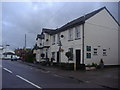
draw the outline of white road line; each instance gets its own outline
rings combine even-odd
[[[49,73],[51,71],[46,71],[40,70],[40,72],[45,73]]]
[[[54,74],[54,76],[63,78],[63,77],[56,74]]]
[[[10,69],[4,68],[3,69],[10,73],[12,73],[12,71],[8,70]]]
[[[17,77],[23,80],[36,87],[40,89],[41,89],[43,88],[35,84],[24,78],[18,75],[16,75]]]

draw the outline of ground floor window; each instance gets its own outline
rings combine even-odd
[[[69,48],[70,53],[71,51],[71,55],[69,59],[69,60],[73,60],[73,48]]]
[[[55,52],[52,52],[52,58],[55,59]]]
[[[91,58],[91,53],[86,53],[86,58],[90,58],[89,59]]]
[[[107,56],[107,50],[105,49],[103,49],[103,56]]]
[[[93,53],[93,55],[97,55],[97,48],[92,49],[94,50]]]

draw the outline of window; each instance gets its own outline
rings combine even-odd
[[[72,54],[73,52],[73,48],[69,48],[69,50]]]
[[[97,48],[94,48],[93,55],[97,55]]]
[[[59,44],[60,40],[60,34],[61,33],[57,34],[57,44]]]
[[[7,57],[7,54],[5,52],[5,57]]]
[[[91,46],[86,46],[86,51],[91,51]]]
[[[69,60],[73,60],[73,48],[69,48],[69,50],[72,54],[70,58],[69,59]]]
[[[91,58],[91,53],[86,53],[86,58]]]
[[[43,43],[40,43],[40,47],[42,44]]]
[[[78,26],[76,27],[75,28],[75,39],[80,39],[80,27]]]
[[[42,32],[41,37],[43,39],[45,39],[45,36]]]
[[[104,50],[103,48],[103,56],[107,56],[107,54],[105,53],[107,53],[105,48]]]
[[[52,45],[56,44],[55,43],[55,34],[52,39]]]
[[[55,52],[52,52],[52,58],[55,59]]]
[[[69,40],[73,40],[73,29],[69,29],[71,30],[68,30],[68,36]]]

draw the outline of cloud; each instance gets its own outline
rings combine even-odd
[[[3,44],[8,44],[10,43],[15,48],[24,46],[24,35],[27,34],[27,45],[28,47],[32,47],[35,43],[35,39],[37,35],[37,34],[41,32],[42,28],[58,28],[72,20],[73,20],[83,15],[93,11],[93,10],[98,9],[104,6],[106,6],[111,13],[112,11],[113,16],[117,18],[118,16],[116,9],[118,8],[117,5],[117,3],[108,3],[90,2],[85,3],[83,2],[4,2],[2,5],[2,13],[3,19],[2,17],[3,31]]]

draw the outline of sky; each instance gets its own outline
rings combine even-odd
[[[115,18],[118,22],[118,2],[2,2],[2,44],[4,45],[9,44],[12,49],[21,48],[23,48],[25,44],[25,35],[26,33],[27,47],[28,47],[34,48],[32,47],[35,45],[36,39],[37,34],[41,33],[42,28],[56,29],[69,22],[81,16],[91,12],[102,7],[106,6],[106,7],[111,13]]]

